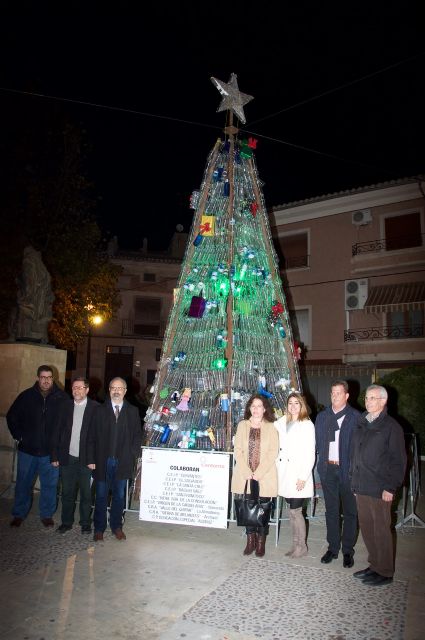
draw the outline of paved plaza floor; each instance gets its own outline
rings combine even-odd
[[[29,516],[19,529],[9,527],[11,497],[0,499],[0,637],[4,640],[120,640],[252,640],[256,639],[339,640],[423,640],[425,636],[425,528],[410,526],[411,522],[397,528],[396,576],[393,584],[382,587],[366,587],[351,576],[353,572],[367,566],[367,556],[361,535],[356,546],[355,563],[353,569],[343,569],[341,555],[329,565],[322,565],[319,559],[327,548],[323,505],[319,502],[315,516],[309,523],[309,556],[299,559],[289,559],[284,555],[289,546],[289,528],[286,520],[282,523],[278,545],[274,545],[274,529],[269,537],[264,558],[244,557],[242,553],[245,542],[242,530],[232,523],[224,530],[144,522],[139,521],[137,512],[127,512],[124,529],[128,540],[118,541],[108,532],[103,542],[93,543],[92,536],[82,535],[78,526],[63,535],[42,526],[35,503]],[[421,497],[416,514],[425,520],[425,500]]]

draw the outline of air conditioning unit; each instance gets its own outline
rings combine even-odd
[[[356,226],[362,226],[368,224],[372,222],[372,217],[370,209],[363,209],[352,212],[352,224]]]
[[[345,310],[358,310],[364,308],[368,295],[368,279],[360,279],[358,280],[345,280]]]

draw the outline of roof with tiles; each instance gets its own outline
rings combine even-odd
[[[382,182],[366,186],[344,190],[300,200],[273,206],[271,208],[272,211],[286,209],[311,203],[334,199],[344,196],[382,189],[409,184],[420,183],[425,179],[425,175],[421,175]]]

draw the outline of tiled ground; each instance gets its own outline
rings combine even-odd
[[[45,528],[38,518],[29,516],[19,528],[2,526],[0,532],[0,574],[9,573],[16,575],[27,575],[42,567],[62,562],[67,558],[94,545],[93,535],[81,534],[80,527],[75,527],[70,531],[63,535],[56,532],[56,528]]]
[[[0,620],[0,637],[10,640],[93,640],[115,638],[154,640],[328,640],[423,640],[425,624],[424,594],[425,556],[425,528],[404,526],[397,529],[396,581],[391,585],[381,588],[365,587],[352,577],[352,572],[367,565],[367,554],[360,536],[356,546],[355,565],[351,571],[342,568],[342,557],[324,567],[319,559],[327,547],[323,505],[319,502],[315,518],[309,521],[309,555],[299,560],[287,559],[284,554],[290,544],[288,520],[282,523],[278,547],[274,545],[275,530],[272,526],[265,559],[245,558],[241,553],[245,543],[242,530],[233,524],[226,530],[140,522],[137,513],[128,513],[124,527],[128,539],[120,543],[107,531],[104,543],[93,544],[92,536],[83,536],[78,526],[63,536],[41,525],[35,505],[20,529],[9,528],[11,499],[1,499],[0,504],[0,601],[3,605]],[[57,526],[60,520],[59,511],[55,516]]]
[[[330,576],[326,568],[312,568],[254,559],[253,558],[227,578],[220,586],[204,597],[188,611],[184,618],[213,627],[232,630],[243,634],[248,633],[263,640],[281,640],[285,638],[306,638],[307,628],[309,640],[402,640],[407,598],[407,583],[397,581],[390,586],[377,588],[366,587],[350,575],[334,573]]]

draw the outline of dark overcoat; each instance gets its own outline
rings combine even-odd
[[[66,466],[69,462],[69,450],[72,432],[74,407],[74,401],[70,401],[64,410],[63,420],[56,438],[53,444],[51,455],[51,461],[59,461],[61,466]],[[80,464],[85,466],[88,464],[87,449],[87,442],[89,430],[93,427],[93,419],[96,412],[100,405],[96,402],[87,397],[87,403],[84,412],[80,435],[79,448],[79,456]]]
[[[87,463],[96,465],[93,476],[96,481],[104,481],[106,477],[106,465],[107,459],[110,455],[111,429],[118,429],[116,445],[116,455],[118,462],[116,473],[116,480],[132,478],[135,467],[135,462],[140,454],[142,435],[142,428],[138,409],[129,403],[125,399],[117,423],[110,399],[109,398],[96,410],[93,421],[93,428],[89,430],[87,442]]]

